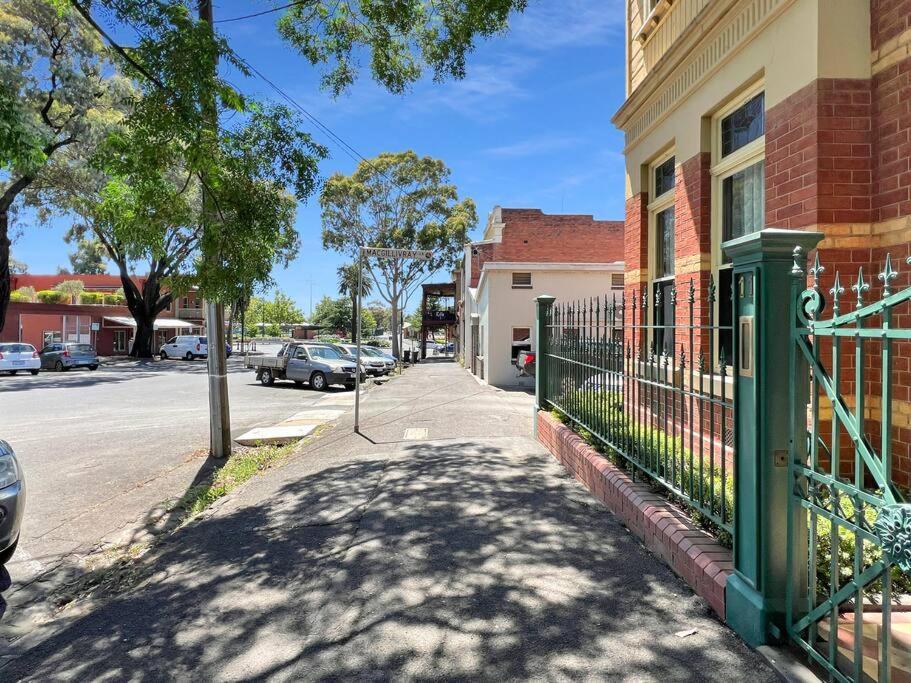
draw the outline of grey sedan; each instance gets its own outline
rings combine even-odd
[[[21,468],[13,450],[7,442],[0,440],[0,566],[5,565],[12,557],[18,543],[21,524],[25,506],[25,484]]]
[[[100,363],[94,348],[88,344],[69,342],[57,342],[46,345],[40,352],[41,369],[53,369],[59,371],[68,370],[75,367],[85,367],[92,371],[97,370]]]

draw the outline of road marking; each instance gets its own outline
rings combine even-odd
[[[404,430],[403,440],[424,440],[428,438],[429,432],[428,428],[408,428]]]

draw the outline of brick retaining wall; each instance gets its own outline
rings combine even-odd
[[[614,465],[566,426],[544,411],[539,411],[537,418],[537,436],[559,462],[616,516],[625,525],[640,538],[649,550],[659,556],[705,600],[723,620],[725,613],[725,589],[727,578],[733,570],[732,552],[721,545],[710,535],[699,528],[679,509],[644,483],[634,482],[628,474]]]

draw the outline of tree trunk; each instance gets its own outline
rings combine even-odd
[[[137,316],[134,312],[133,316],[136,323],[136,329],[133,343],[129,355],[135,358],[152,358],[154,354],[154,317],[150,319],[142,316]]]
[[[11,289],[10,256],[10,241],[8,237],[8,211],[0,208],[0,331],[4,330],[6,315],[10,298]]]
[[[392,315],[391,325],[392,339],[392,355],[397,358],[402,358],[399,340],[399,331],[400,327],[399,314],[399,304],[397,292],[391,303]]]

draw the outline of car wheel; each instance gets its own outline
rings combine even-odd
[[[63,361],[57,360],[54,367],[57,372],[61,372],[65,370],[65,367],[62,362]]]
[[[274,384],[275,380],[271,370],[265,369],[267,370],[263,370],[260,376],[260,381],[263,386],[271,386]]]
[[[355,390],[356,386],[357,385],[353,382],[349,382],[345,384],[345,389],[349,391],[351,391]]]
[[[6,549],[0,553],[0,566],[5,565],[13,556],[16,550],[19,540],[18,536],[15,541]]]
[[[95,371],[97,370],[99,366],[97,365],[90,365],[89,368],[90,371]]]
[[[35,376],[39,374],[39,370],[35,369],[30,371],[33,376]]]
[[[168,358],[167,353],[164,349],[161,349],[159,354],[160,358],[160,360],[165,360]]]
[[[312,374],[310,380],[310,384],[312,389],[319,391],[324,391],[328,388],[328,384],[325,375],[321,372],[317,371]]]
[[[188,351],[185,356],[185,360],[190,361],[191,361],[194,359],[194,355],[190,352]]]

